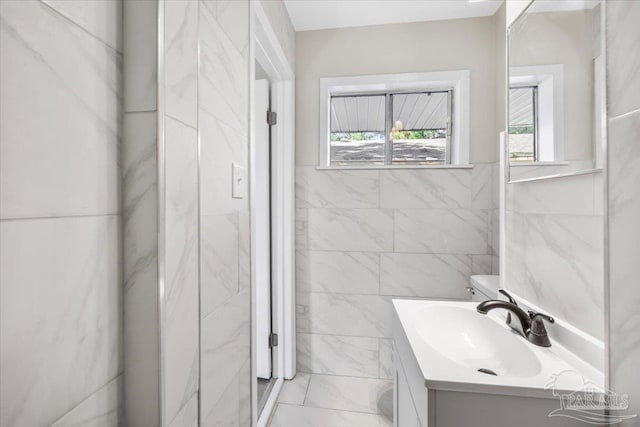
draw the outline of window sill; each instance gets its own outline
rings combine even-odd
[[[411,169],[471,169],[475,166],[472,164],[457,164],[453,165],[449,164],[450,165],[381,165],[339,166],[317,166],[315,170],[388,170]]]
[[[542,166],[540,167],[549,166],[569,166],[571,162],[564,161],[542,162],[511,162],[510,160],[509,165],[511,167],[537,167]]]

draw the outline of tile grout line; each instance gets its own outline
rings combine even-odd
[[[0,219],[0,223],[7,222],[25,221],[34,220],[44,220],[67,219],[94,218],[114,216],[122,216],[122,214],[118,212],[113,213],[97,214],[64,215],[45,216],[37,217],[26,217],[4,218]]]

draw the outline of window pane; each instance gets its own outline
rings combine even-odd
[[[446,163],[447,137],[447,127],[449,118],[449,92],[433,92],[427,93],[398,94],[392,95],[393,120],[394,125],[393,132],[393,155],[392,160],[393,164],[441,164]]]
[[[369,96],[348,96],[332,97],[330,105],[331,110],[330,129],[330,159],[331,165],[375,164],[384,164],[385,142],[385,105],[386,97],[382,95],[373,95]]]
[[[535,106],[534,99],[534,87],[523,87],[521,88],[511,88],[509,96],[509,152],[511,161],[535,161],[535,117],[534,110]]]

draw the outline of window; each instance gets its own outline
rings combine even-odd
[[[320,167],[336,168],[437,166],[468,163],[468,71],[444,72],[375,76],[363,76],[321,79],[320,156]]]
[[[399,164],[449,164],[450,152],[450,140],[449,123],[451,123],[451,90],[430,92],[388,93],[364,95],[340,95],[331,97],[330,106],[330,165],[335,166],[344,166],[356,164],[390,165]]]
[[[509,105],[508,134],[509,156],[512,165],[518,164],[525,165],[530,162],[543,163],[560,162],[564,161],[563,90],[563,68],[561,64],[555,65],[510,67],[509,74]]]
[[[509,156],[512,161],[538,161],[538,131],[537,127],[538,105],[537,98],[538,90],[538,86],[522,87],[510,88],[509,99],[510,112],[509,117]]]

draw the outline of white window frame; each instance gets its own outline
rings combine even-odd
[[[526,86],[537,86],[536,128],[537,138],[537,159],[533,162],[514,162],[510,165],[526,165],[564,162],[564,124],[563,65],[558,63],[553,65],[511,67],[509,71],[509,87],[514,88]]]
[[[470,70],[456,70],[451,71],[374,75],[322,78],[320,80],[319,113],[319,169],[369,169],[406,168],[435,168],[469,166],[469,152]],[[444,165],[381,165],[367,164],[348,166],[332,166],[330,162],[330,102],[331,96],[357,94],[374,92],[417,91],[429,91],[448,89],[453,89],[452,135],[450,164]]]

